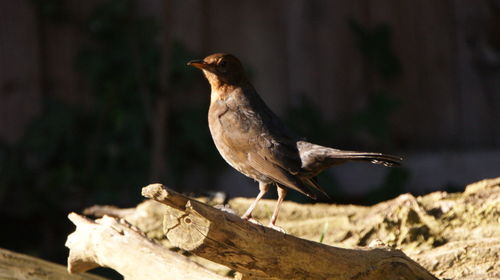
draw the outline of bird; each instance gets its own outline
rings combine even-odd
[[[277,188],[278,198],[268,226],[277,230],[284,231],[276,223],[282,203],[289,189],[297,191],[313,199],[318,199],[317,193],[330,197],[314,178],[326,169],[336,165],[351,161],[362,161],[389,166],[398,166],[403,161],[401,157],[380,153],[340,150],[308,142],[291,131],[275,113],[268,107],[247,78],[242,63],[234,55],[225,53],[214,53],[202,59],[188,61],[187,65],[200,69],[209,83],[211,90],[208,117],[209,129],[216,147],[224,160],[236,170],[258,182],[259,193],[241,218],[247,220],[252,219],[252,213],[258,203],[274,184]]]

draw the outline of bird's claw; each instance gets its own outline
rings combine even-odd
[[[251,217],[252,216],[248,217],[242,216],[241,218],[250,222],[254,224],[260,225],[263,226],[263,224],[257,220]],[[269,223],[268,227],[282,233],[286,234],[287,232],[282,228],[273,224]]]
[[[261,223],[257,220],[251,217],[246,219],[246,220],[250,222],[258,225],[262,225],[262,223]]]

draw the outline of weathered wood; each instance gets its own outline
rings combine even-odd
[[[186,257],[171,251],[164,247],[151,241],[143,234],[125,221],[107,216],[94,221],[74,213],[70,213],[68,217],[77,227],[75,231],[69,235],[66,244],[70,251],[68,259],[68,272],[73,273],[83,272],[99,266],[112,268],[121,274],[127,279],[146,279],[150,280],[159,279],[229,279],[218,275],[193,262]]]
[[[14,252],[0,248],[0,279],[12,279],[35,280],[63,279],[76,280],[104,280],[105,278],[94,275],[88,273],[84,273],[76,275],[70,275],[64,266],[30,256]]]
[[[177,193],[160,184],[153,184],[143,188],[142,192],[144,196],[170,206],[164,218],[164,228],[167,237],[172,244],[199,256],[230,267],[243,274],[245,278],[252,277],[288,279],[437,279],[422,267],[398,250],[387,248],[344,249],[330,246],[288,235],[263,226],[246,221],[235,215],[214,208],[208,205]]]
[[[470,184],[463,193],[437,192],[417,197],[406,194],[370,207],[363,206],[326,204],[321,203],[311,204],[300,204],[285,200],[280,216],[280,224],[289,234],[305,239],[316,241],[321,239],[323,244],[348,248],[355,248],[369,244],[381,243],[402,250],[410,257],[440,279],[497,279],[500,274],[499,260],[500,252],[500,229],[498,225],[500,209],[500,178],[493,178]],[[163,234],[162,223],[163,217],[169,206],[151,200],[147,200],[133,208],[127,209],[105,206],[95,206],[83,211],[87,215],[91,214],[96,216],[111,215],[123,218],[147,234],[147,236],[167,247],[173,247]],[[275,201],[263,199],[252,216],[264,224],[269,220]],[[198,256],[190,255],[192,260],[221,275],[230,275],[230,269]],[[254,199],[236,198],[228,202],[229,207],[237,213],[243,213]],[[196,198],[200,201],[213,205],[223,203],[203,198]]]

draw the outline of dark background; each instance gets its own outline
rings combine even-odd
[[[206,117],[209,99],[209,88],[200,71],[187,67],[186,62],[216,52],[230,52],[241,58],[252,81],[268,105],[296,131],[314,142],[339,148],[387,152],[405,156],[404,167],[391,169],[364,164],[348,164],[321,175],[319,181],[333,197],[333,203],[372,204],[408,191],[419,194],[435,190],[461,191],[466,183],[500,174],[500,1],[404,1],[394,0],[372,1],[296,1],[112,0],[28,0],[13,1],[1,0],[0,5],[0,225],[0,247],[63,263],[68,254],[63,242],[73,228],[66,214],[96,204],[107,204],[130,208],[141,201],[140,188],[152,182],[161,182],[178,191],[202,195],[212,191],[223,191],[231,197],[239,195],[256,196],[257,185],[231,169],[219,156],[209,134]],[[306,203],[306,198],[290,193],[289,198]]]

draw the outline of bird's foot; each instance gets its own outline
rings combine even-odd
[[[248,220],[252,218],[252,215],[250,214],[246,214],[246,213],[240,217],[242,218],[240,219],[247,220]]]
[[[257,220],[253,218],[251,214],[244,214],[244,215],[240,217],[244,220],[246,220],[255,224],[262,225],[262,223],[261,223]]]
[[[280,227],[270,223],[268,226],[268,227],[273,229],[277,231],[285,234],[287,233],[284,229]]]
[[[249,217],[251,218],[245,219],[250,222],[258,225],[262,225],[262,223],[261,223],[257,220],[253,218]]]

